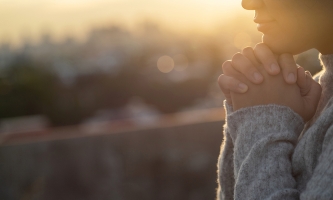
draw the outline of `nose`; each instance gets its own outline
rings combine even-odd
[[[242,7],[247,10],[255,10],[263,6],[263,0],[242,0]]]

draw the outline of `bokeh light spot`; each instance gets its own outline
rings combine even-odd
[[[157,62],[157,66],[159,70],[160,71],[164,73],[168,73],[173,70],[174,66],[174,60],[169,56],[163,56],[159,58]]]
[[[177,71],[181,71],[185,70],[188,66],[188,60],[186,56],[182,54],[178,54],[174,56],[173,57],[175,65],[175,70]]]
[[[250,35],[246,33],[242,32],[243,33],[238,33],[234,38],[234,43],[235,47],[239,48],[237,49],[242,49],[248,46],[251,46],[252,40]]]

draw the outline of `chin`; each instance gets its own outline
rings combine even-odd
[[[295,55],[299,54],[310,49],[304,46],[304,42],[303,41],[303,45],[298,44],[294,41],[296,40],[291,41],[284,38],[272,38],[265,35],[263,35],[262,38],[262,42],[266,44],[272,51],[272,52],[276,54],[291,53],[289,54]]]

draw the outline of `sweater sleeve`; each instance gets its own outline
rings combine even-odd
[[[227,124],[229,123],[225,122],[223,129],[223,141],[221,146],[220,153],[218,160],[218,180],[217,199],[219,200],[223,199],[224,200],[233,199],[234,187],[235,180],[234,179],[234,165],[233,161],[234,149],[234,145],[230,136],[229,130]],[[232,114],[233,110],[232,106],[228,104],[224,100],[224,106],[226,115]]]
[[[275,105],[264,105],[244,108],[227,115],[227,123],[225,129],[230,136],[231,141],[230,145],[234,145],[233,149],[234,189],[233,199],[299,199],[300,194],[296,188],[296,182],[292,175],[291,156],[295,147],[299,135],[304,126],[302,118],[288,107]],[[228,163],[227,155],[223,162]],[[222,174],[224,172],[222,163]],[[230,163],[229,170],[232,166]]]
[[[319,199],[318,200],[332,199],[333,195],[333,138],[333,125],[327,131],[324,140],[321,154],[319,157],[318,162],[315,168],[311,178],[307,184],[305,191],[302,192],[300,199],[305,200]]]

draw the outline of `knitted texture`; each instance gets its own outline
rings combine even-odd
[[[225,107],[227,115],[223,135],[224,139],[221,148],[220,155],[218,161],[218,184],[217,199],[329,199],[333,199],[333,94],[333,55],[319,55],[324,68],[317,78],[323,89],[322,95],[315,115],[311,121],[309,121],[305,127],[301,117],[286,106],[271,105],[255,106],[241,109],[233,112],[232,107],[225,102]]]

